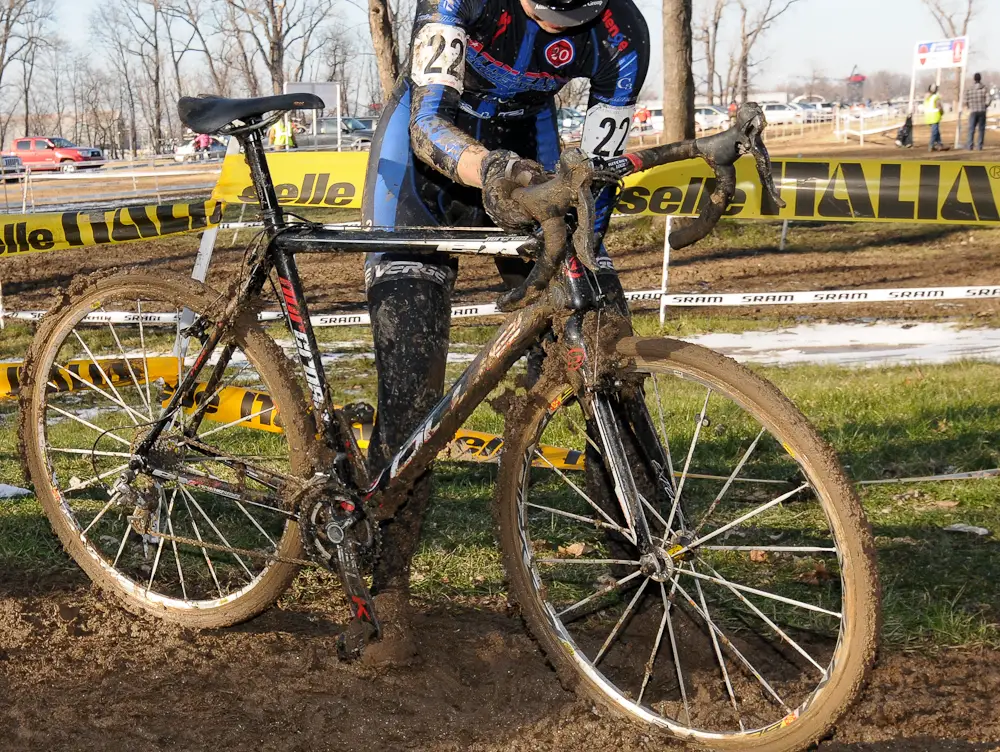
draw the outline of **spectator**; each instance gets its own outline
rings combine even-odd
[[[296,145],[294,137],[294,133],[290,123],[283,118],[275,122],[269,132],[269,141],[277,149],[294,149]]]
[[[194,143],[196,155],[202,159],[205,160],[209,159],[209,155],[212,138],[207,134],[198,134],[195,139]]]
[[[731,122],[735,122],[736,116],[738,110],[738,106],[735,101],[731,101],[728,110],[729,117]]]
[[[944,147],[940,132],[940,124],[943,118],[944,111],[942,100],[938,92],[938,86],[932,83],[928,89],[928,95],[924,101],[925,119],[926,124],[930,126],[931,132],[929,147],[930,151],[944,150]]]
[[[638,126],[639,131],[647,130],[650,127],[649,122],[651,115],[650,110],[645,105],[641,105],[637,110],[635,114],[635,120]]]
[[[987,116],[987,111],[991,102],[991,94],[982,83],[982,76],[977,72],[974,76],[974,84],[967,90],[964,103],[969,112],[969,129],[966,148],[973,151],[975,139],[976,143],[975,148],[982,152],[984,145]]]

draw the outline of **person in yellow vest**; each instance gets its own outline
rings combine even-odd
[[[291,149],[295,147],[294,133],[290,124],[283,118],[275,122],[269,132],[269,141],[276,149]]]
[[[944,146],[941,138],[940,127],[944,112],[942,100],[938,92],[938,85],[932,84],[928,90],[928,95],[924,101],[925,121],[931,128],[931,134],[929,146],[929,150],[933,151],[942,150]]]

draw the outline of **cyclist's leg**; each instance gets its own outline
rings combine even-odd
[[[368,256],[365,271],[378,377],[378,412],[369,450],[369,464],[374,473],[380,470],[443,393],[450,320],[450,300],[456,265],[446,257],[409,256],[404,254],[376,253]],[[385,227],[441,225],[442,216],[424,198],[433,188],[417,170],[409,144],[409,92],[404,83],[398,86],[377,131],[372,147],[362,213],[364,222]],[[385,617],[390,623],[405,621],[404,609],[408,590],[410,559],[415,551],[429,495],[429,476],[417,482],[406,505],[382,529],[382,552],[375,569],[373,588]]]

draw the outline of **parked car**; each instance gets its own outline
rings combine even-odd
[[[559,108],[557,111],[557,121],[559,136],[564,141],[579,141],[582,137],[582,130],[585,119],[585,115],[577,110],[570,108]]]
[[[33,170],[60,170],[64,172],[73,172],[79,169],[100,167],[104,161],[104,157],[100,149],[78,146],[64,138],[25,137],[13,140],[11,149],[3,154],[19,157],[26,168]]]
[[[713,106],[702,106],[696,108],[695,113],[696,130],[700,132],[727,128],[729,124],[729,117],[728,113],[720,108]],[[662,112],[661,114],[661,130],[662,128]]]
[[[202,153],[197,152],[195,148],[195,139],[192,139],[177,147],[174,152],[175,161],[179,162],[194,161],[204,158]],[[208,159],[221,159],[225,156],[227,149],[227,144],[220,139],[213,137],[209,145],[208,154]]]
[[[376,131],[379,120],[379,116],[360,116],[360,117],[351,118],[356,120],[362,124],[365,129]]]
[[[768,124],[797,124],[805,122],[805,112],[796,106],[791,104],[773,103],[766,103],[762,105]]]
[[[19,157],[12,155],[3,155],[2,160],[2,179],[6,182],[15,182],[20,180],[25,175],[25,169],[22,161]]]
[[[371,145],[375,130],[365,128],[360,120],[350,117],[340,118],[341,127],[340,132],[340,142],[342,150],[368,151]],[[303,134],[295,136],[298,148],[320,147],[329,148],[336,148],[338,142],[337,131],[338,120],[334,117],[320,118],[317,122],[315,137],[308,130]]]

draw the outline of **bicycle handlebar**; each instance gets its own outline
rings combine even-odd
[[[593,181],[618,181],[631,174],[669,163],[701,157],[709,164],[716,176],[715,188],[695,219],[682,223],[669,235],[670,247],[676,250],[700,241],[714,229],[734,197],[736,188],[736,161],[745,154],[753,154],[762,186],[777,206],[785,206],[774,185],[769,154],[761,136],[767,124],[762,110],[757,103],[744,103],[737,113],[736,122],[730,129],[708,137],[655,147],[609,159],[590,160],[578,148],[562,153],[554,176],[546,182],[515,190],[511,196],[542,225],[544,244],[543,250],[523,285],[501,296],[497,308],[507,311],[526,306],[535,296],[529,292],[545,290],[554,275],[565,250],[567,235],[565,217],[571,208],[577,209],[577,227],[573,234],[574,248],[583,265],[596,272],[596,239],[593,230],[595,211]]]

